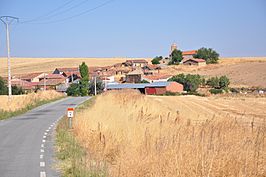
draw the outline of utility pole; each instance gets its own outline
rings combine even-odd
[[[9,25],[11,25],[14,20],[18,21],[18,18],[10,16],[1,16],[0,19],[4,24],[6,28],[6,40],[7,50],[8,66],[8,98],[10,102],[12,94],[11,79],[11,70],[10,53],[10,49],[9,32]]]
[[[95,97],[97,94],[97,85],[96,87],[97,82],[96,81],[97,77],[96,75],[94,81],[94,85],[95,89],[94,87],[95,91]]]
[[[44,72],[44,91],[46,91],[46,74]]]

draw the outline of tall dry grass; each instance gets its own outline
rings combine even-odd
[[[86,149],[88,153],[84,161],[87,168],[93,171],[101,171],[106,170],[107,176],[126,176],[130,177],[143,176],[232,176],[266,176],[266,156],[265,139],[266,129],[265,125],[257,126],[252,128],[233,120],[228,120],[220,118],[199,124],[195,124],[188,120],[179,118],[178,112],[172,112],[167,106],[160,104],[160,102],[131,91],[112,91],[97,97],[95,103],[92,107],[77,114],[74,120],[74,132],[79,141]]]
[[[25,108],[30,105],[33,105],[39,102],[52,100],[58,98],[63,97],[63,94],[59,93],[55,91],[51,90],[52,91],[41,91],[36,93],[32,93],[25,95],[16,95],[12,96],[10,103],[8,100],[8,96],[2,95],[4,96],[0,96],[0,110],[7,111],[16,111]]]

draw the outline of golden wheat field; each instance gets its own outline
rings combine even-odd
[[[0,96],[0,110],[9,111],[14,111],[22,109],[30,105],[33,105],[37,103],[37,102],[44,101],[52,100],[58,98],[63,97],[63,94],[59,93],[55,91],[39,91],[41,92],[26,94],[28,95],[13,95],[10,102],[9,103],[8,96]]]
[[[36,72],[52,72],[55,68],[64,67],[78,67],[83,61],[89,66],[107,66],[112,65],[116,63],[120,63],[131,58],[13,58],[11,59],[12,75],[13,75],[29,73]],[[7,59],[5,58],[0,58],[0,76],[6,76],[7,74]],[[146,59],[149,60],[151,59]]]
[[[265,145],[266,124],[264,122],[250,126],[241,122],[241,119],[234,119],[234,115],[227,116],[219,113],[226,109],[226,104],[230,105],[241,103],[242,108],[250,106],[257,106],[253,112],[260,111],[261,114],[265,116],[264,108],[265,100],[258,100],[259,103],[249,100],[223,100],[223,98],[212,98],[209,100],[200,100],[201,105],[197,105],[198,103],[197,98],[189,97],[187,101],[183,103],[185,97],[147,97],[135,91],[111,91],[97,97],[93,106],[86,110],[78,112],[74,120],[74,132],[77,138],[87,151],[87,156],[85,162],[87,168],[92,170],[107,171],[108,176],[122,177],[165,176],[169,177],[173,176],[246,176],[250,177],[257,176],[266,176],[266,149]],[[252,115],[248,112],[246,116],[252,119]],[[194,121],[201,118],[201,122]],[[197,113],[202,115],[198,118]],[[212,111],[209,116],[210,109]]]

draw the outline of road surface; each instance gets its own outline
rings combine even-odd
[[[48,177],[59,176],[59,173],[55,169],[54,164],[53,145],[54,137],[53,131],[57,122],[66,112],[67,107],[74,107],[88,99],[88,97],[68,97],[68,98],[38,107],[22,115],[4,121],[0,121],[0,177]]]

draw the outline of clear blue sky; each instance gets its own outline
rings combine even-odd
[[[213,48],[219,52],[222,56],[266,56],[266,0],[260,0],[155,0],[117,0],[105,6],[85,15],[73,19],[58,23],[42,24],[23,24],[13,25],[11,31],[11,52],[12,56],[23,57],[153,57],[157,55],[168,55],[170,44],[176,42],[180,49],[184,50],[197,49],[204,46]],[[21,21],[38,17],[58,7],[67,2],[67,0],[0,0],[0,15],[13,15],[21,18]],[[39,20],[35,23],[49,22],[71,16],[92,8],[106,1],[104,0],[76,0],[65,6],[61,11],[84,1],[82,5],[67,12],[44,21]],[[6,56],[5,39],[5,32],[4,25],[0,23],[0,56]]]

